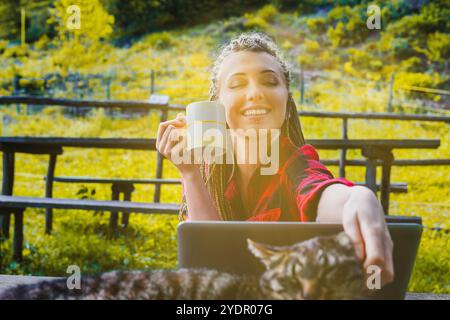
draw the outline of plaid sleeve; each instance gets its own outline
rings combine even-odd
[[[308,144],[303,146],[299,150],[301,155],[305,160],[303,164],[304,167],[302,175],[297,177],[296,198],[297,205],[300,213],[300,220],[305,222],[308,221],[315,221],[317,216],[317,209],[319,200],[324,189],[332,184],[339,183],[349,186],[354,186],[354,183],[344,178],[334,178],[331,172],[319,161],[319,157],[317,152],[313,146]]]

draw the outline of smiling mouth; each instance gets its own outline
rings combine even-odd
[[[257,108],[253,109],[250,109],[242,111],[241,112],[242,115],[246,117],[250,117],[261,116],[267,115],[271,111],[270,109],[262,108]]]

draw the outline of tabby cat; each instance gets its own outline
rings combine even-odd
[[[20,285],[0,293],[0,299],[196,299],[200,300],[213,299],[344,299],[359,297],[362,292],[364,275],[362,267],[355,255],[353,245],[349,237],[343,232],[333,236],[315,238],[289,246],[270,246],[247,239],[249,250],[265,264],[266,270],[260,277],[231,274],[207,269],[181,269],[177,271],[162,270],[158,271],[114,271],[95,276],[84,277],[81,281],[81,289],[67,289],[66,279],[43,281],[36,284]]]

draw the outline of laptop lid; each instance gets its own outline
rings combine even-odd
[[[244,274],[254,274],[258,275],[264,272],[264,267],[260,261],[249,252],[246,239],[249,238],[255,241],[272,245],[289,245],[309,239],[316,236],[337,234],[343,230],[342,224],[307,223],[297,222],[251,222],[229,221],[192,221],[178,224],[178,268],[209,268],[231,273]],[[422,226],[414,223],[387,223],[394,245],[393,257],[395,277],[394,281],[376,292],[372,297],[376,299],[404,299],[413,267],[422,232]]]

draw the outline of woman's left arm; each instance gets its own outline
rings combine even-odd
[[[394,276],[392,251],[393,253],[393,243],[386,225],[385,220],[384,213],[380,203],[373,192],[366,187],[360,186],[355,186],[351,187],[341,184],[332,184],[324,189],[318,204],[317,222],[342,223],[345,232],[350,236],[354,243],[357,255],[364,264],[365,271],[371,265],[377,265],[381,270],[381,282],[382,286],[392,281]]]

